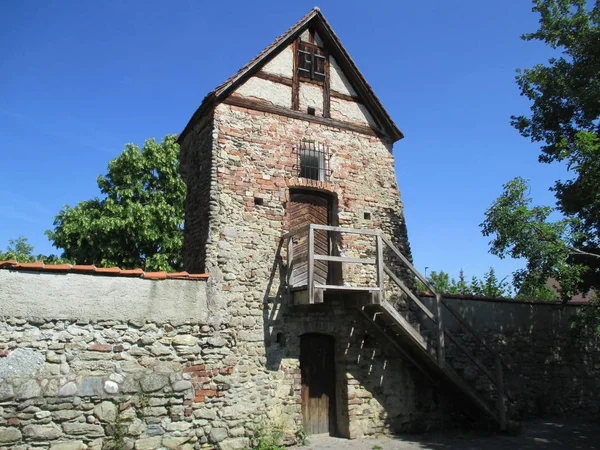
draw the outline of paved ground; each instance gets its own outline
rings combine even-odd
[[[600,449],[600,425],[596,424],[571,422],[567,423],[537,421],[524,424],[522,432],[518,436],[473,434],[462,436],[447,434],[436,434],[416,436],[408,435],[392,439],[387,438],[377,439],[348,440],[323,436],[311,436],[309,445],[304,447],[291,447],[295,449],[314,450],[413,450],[421,449],[436,450],[456,449],[461,450],[499,450],[503,449],[518,450],[577,450]]]

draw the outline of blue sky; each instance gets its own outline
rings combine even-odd
[[[22,0],[18,2],[0,2],[0,16],[6,18],[0,30],[0,216],[0,248],[4,250],[10,238],[25,235],[38,253],[57,253],[43,233],[52,226],[53,216],[63,207],[97,196],[96,176],[105,173],[108,161],[119,155],[128,141],[140,144],[147,138],[180,132],[205,95],[242,66],[314,6],[315,1],[243,1],[215,2],[183,1],[105,1],[99,2]],[[551,52],[541,44],[519,40],[520,34],[536,30],[538,19],[527,0],[484,2],[478,0],[410,2],[386,1],[343,1],[322,1],[318,5],[406,137],[395,145],[396,166],[415,264],[420,271],[444,269],[455,276],[462,267],[468,276],[480,275],[492,265],[503,277],[522,265],[520,261],[501,260],[488,253],[488,245],[479,228],[484,212],[500,193],[502,184],[519,174],[532,181],[532,195],[537,203],[554,203],[548,188],[566,173],[562,167],[537,163],[539,147],[520,136],[509,124],[511,114],[527,113],[529,105],[520,95],[514,80],[515,70],[546,62]]]

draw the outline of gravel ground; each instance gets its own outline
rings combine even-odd
[[[348,440],[321,435],[310,437],[310,444],[304,447],[292,447],[293,449],[316,450],[410,450],[422,449],[437,450],[455,449],[464,450],[498,450],[502,449],[521,450],[577,450],[600,449],[600,425],[587,423],[536,421],[523,424],[522,432],[517,436],[475,434],[471,433],[463,436],[449,434],[407,435],[394,438]]]

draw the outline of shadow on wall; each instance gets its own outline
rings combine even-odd
[[[504,370],[505,387],[515,400],[508,405],[509,419],[518,420],[537,418],[568,417],[593,418],[600,414],[600,342],[576,338],[570,331],[569,322],[578,309],[570,305],[539,303],[533,303],[505,300],[496,301],[452,298],[446,300],[485,340],[489,345],[499,352],[511,370]],[[444,325],[489,368],[494,368],[494,359],[448,311],[444,309]],[[472,370],[472,365],[450,349],[447,353],[449,359],[461,372]],[[480,375],[470,376],[473,385],[484,384]],[[433,308],[432,298],[424,297],[427,307]]]
[[[438,387],[395,350],[382,334],[362,318],[360,314],[345,303],[342,296],[326,295],[324,304],[293,307],[288,300],[285,285],[285,267],[280,256],[281,246],[273,262],[264,298],[263,320],[267,370],[280,371],[284,373],[282,402],[284,410],[293,417],[299,427],[302,423],[300,400],[301,394],[299,361],[301,336],[308,333],[317,333],[333,336],[335,340],[335,364],[331,366],[336,372],[337,434],[352,438],[386,432],[406,432],[413,433],[452,427],[460,420],[453,403],[440,397]]]

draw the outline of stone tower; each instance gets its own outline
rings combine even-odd
[[[432,418],[429,387],[417,400],[413,394],[420,378],[408,363],[383,350],[376,334],[351,306],[361,302],[377,301],[366,285],[376,279],[383,283],[381,274],[359,264],[341,264],[344,258],[373,257],[377,249],[370,240],[369,230],[382,232],[410,259],[403,209],[395,174],[392,145],[403,136],[319,10],[315,8],[229,79],[207,95],[179,137],[182,173],[187,184],[184,257],[186,270],[191,273],[209,272],[212,292],[226,300],[228,323],[237,343],[232,357],[254,375],[241,379],[236,401],[241,405],[235,414],[245,424],[259,411],[276,412],[288,434],[301,425],[310,432],[325,432],[352,437],[393,429],[409,429],[422,412]],[[308,391],[307,369],[330,365],[311,392],[321,389],[328,394],[319,400]],[[305,230],[309,224],[364,231],[368,234],[345,234],[327,229]],[[301,229],[305,232],[282,239],[285,233]],[[320,410],[328,419],[315,419]]]

